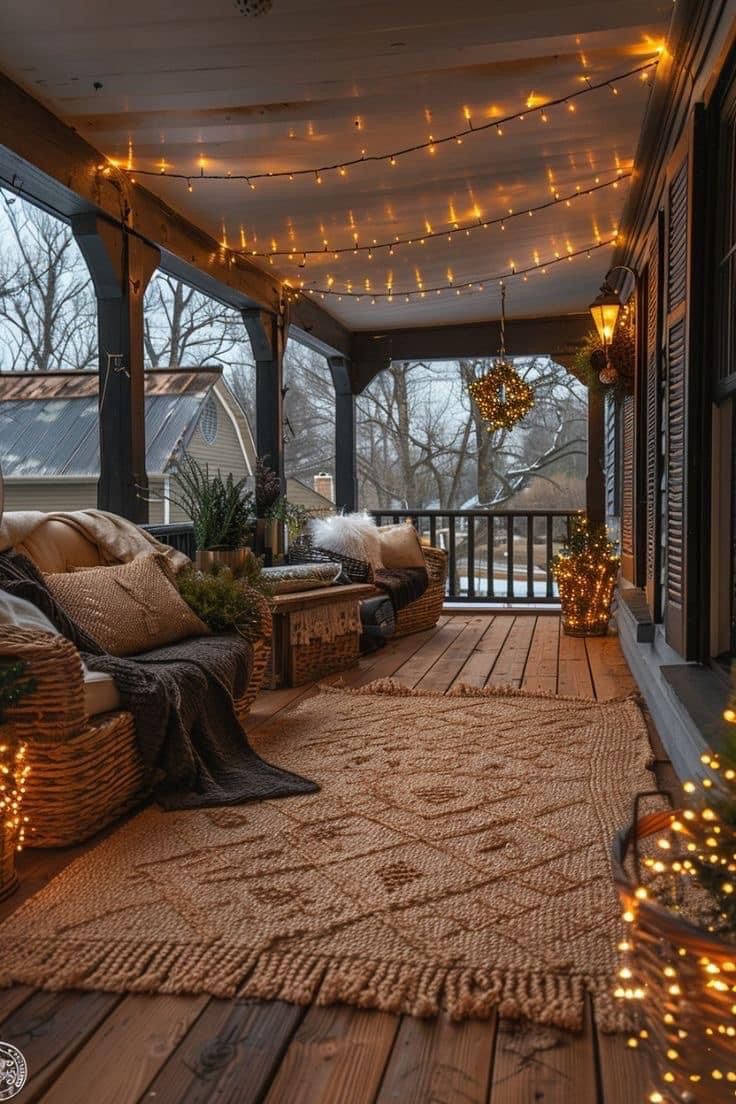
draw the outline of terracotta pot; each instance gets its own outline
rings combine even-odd
[[[245,565],[253,556],[253,551],[248,546],[235,549],[211,549],[197,550],[195,557],[195,564],[200,570],[209,571],[217,563],[228,567],[235,573],[243,569]]]

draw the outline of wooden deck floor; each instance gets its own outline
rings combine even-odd
[[[16,988],[0,992],[0,1038],[21,1047],[31,1074],[18,1104],[41,1100],[54,1104],[121,1104],[155,1100],[156,1104],[257,1104],[552,1104],[634,1104],[645,1099],[650,1077],[645,1055],[627,1048],[623,1039],[598,1033],[594,1007],[588,1008],[584,1032],[577,1037],[554,1030],[522,1028],[495,1019],[452,1024],[442,1019],[427,1021],[341,1006],[300,1008],[280,1002],[223,1001],[204,997],[176,997],[67,992],[52,993]],[[444,691],[457,681],[513,685],[605,699],[628,692],[635,686],[615,637],[585,641],[562,636],[557,616],[460,614],[444,616],[436,629],[404,639],[365,659],[345,680],[355,686],[389,675],[408,685]],[[26,851],[21,857],[22,889],[0,908],[2,918],[82,851],[81,847],[59,852]],[[262,693],[255,705],[250,728],[268,724],[311,688]],[[668,782],[671,771],[655,735],[653,739],[661,779]]]

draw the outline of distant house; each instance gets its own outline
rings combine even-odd
[[[98,372],[79,371],[46,373],[0,373],[0,467],[5,481],[5,510],[36,509],[47,511],[86,509],[96,506],[99,469],[98,408]],[[184,514],[164,497],[171,491],[172,470],[184,450],[198,461],[239,478],[252,476],[257,458],[254,437],[245,413],[223,378],[220,367],[151,369],[145,373],[146,470],[148,474],[151,523],[184,521]],[[291,500],[316,511],[333,509],[335,504],[300,481],[287,480],[287,495]]]

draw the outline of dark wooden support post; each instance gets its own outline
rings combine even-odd
[[[98,507],[140,523],[148,521],[144,389],[143,301],[145,290],[160,261],[160,251],[126,230],[92,214],[86,213],[72,217],[72,229],[89,269],[97,299],[99,362],[99,417],[100,471],[97,496]]]
[[[335,413],[335,498],[337,507],[348,512],[356,511],[358,502],[356,436],[356,417],[355,396],[353,392],[350,377],[348,360],[342,356],[332,356],[327,358],[332,375],[336,398]]]
[[[256,446],[258,456],[266,458],[269,465],[279,475],[283,494],[285,491],[284,454],[283,382],[283,359],[285,343],[285,331],[282,319],[277,315],[254,308],[246,308],[242,313],[256,363]]]
[[[591,524],[604,523],[606,518],[604,467],[604,397],[600,388],[588,388],[588,465],[586,481],[586,511]]]

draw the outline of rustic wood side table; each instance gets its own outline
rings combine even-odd
[[[376,594],[375,588],[368,584],[353,584],[278,595],[271,599],[273,622],[271,688],[299,686],[356,665],[359,657],[360,617],[360,601]]]

